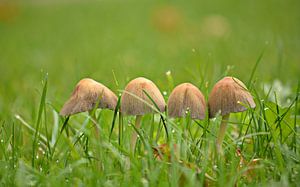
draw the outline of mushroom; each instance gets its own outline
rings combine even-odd
[[[98,102],[98,108],[114,110],[116,106],[117,102],[117,96],[108,88],[100,83],[95,81],[95,80],[89,78],[85,78],[81,80],[80,80],[77,85],[70,98],[64,105],[60,112],[60,115],[65,116],[73,115],[74,114],[87,111],[91,111],[96,105]]]
[[[235,113],[244,111],[249,108],[244,106],[247,105],[251,108],[255,108],[255,103],[251,95],[244,84],[236,78],[232,77],[225,77],[217,82],[214,86],[210,94],[208,103],[209,107],[209,117],[211,118],[215,117],[219,112],[222,117],[222,120],[216,144],[217,151],[222,154],[222,143],[225,135],[227,124],[229,117],[230,113]]]
[[[136,115],[135,126],[137,129],[140,128],[141,119],[144,114],[151,113],[156,113],[157,110],[153,109],[157,107],[160,112],[164,112],[166,104],[164,99],[160,91],[155,84],[151,81],[143,77],[139,77],[130,81],[125,88],[125,90],[122,95],[121,100],[121,110],[122,114],[127,115]],[[137,133],[133,133],[131,141],[132,148],[134,151],[137,137]]]
[[[95,81],[95,80],[89,78],[85,78],[81,80],[80,80],[76,86],[75,89],[72,94],[68,101],[64,104],[62,110],[61,108],[60,115],[63,116],[68,116],[82,112],[88,111],[92,111],[97,105],[98,108],[114,110],[116,106],[117,102],[117,96],[108,88],[100,83]],[[96,132],[98,135],[98,130],[96,127]]]
[[[188,110],[190,111],[190,115],[192,119],[203,119],[205,118],[205,114],[206,106],[204,97],[200,90],[197,87],[190,83],[182,83],[174,88],[169,97],[168,102],[168,113],[169,117],[174,118],[179,117],[177,118],[185,117],[186,115],[186,111]]]
[[[206,103],[203,95],[199,89],[197,87],[190,83],[182,83],[174,88],[169,97],[168,102],[168,116],[172,118],[181,118],[186,116],[187,115],[187,111],[189,112],[189,116],[188,120],[187,121],[187,125],[185,126],[183,136],[184,134],[184,139],[188,139],[188,131],[192,137],[192,133],[188,130],[191,123],[191,121],[189,118],[194,119],[200,119],[200,120],[205,118]],[[187,144],[181,148],[185,149],[182,152],[186,152],[185,147],[187,147]],[[197,129],[195,136],[198,132],[198,130]]]

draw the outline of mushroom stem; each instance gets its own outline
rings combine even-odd
[[[223,154],[222,145],[224,139],[227,126],[227,124],[229,117],[230,114],[229,114],[222,116],[222,121],[220,127],[220,128],[217,139],[216,144],[217,151],[218,153]]]
[[[134,130],[131,140],[132,151],[134,154],[137,138],[137,134]],[[139,129],[140,128],[141,118],[142,120],[142,115],[136,115],[135,125],[136,129]]]

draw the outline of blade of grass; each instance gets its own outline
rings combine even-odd
[[[163,128],[161,124],[161,118],[158,125],[158,127],[156,135],[155,142],[158,142],[160,135],[162,127]]]
[[[70,116],[68,116],[64,119],[63,124],[61,130],[57,137],[57,139],[56,139],[52,149],[52,152],[50,156],[50,159],[52,159],[54,155],[55,150],[57,146],[59,140],[62,134],[64,129],[68,123]]]
[[[130,124],[132,128],[133,128],[140,138],[145,147],[147,146],[146,142],[144,138],[140,132],[135,126],[134,124]],[[135,151],[135,148],[134,149]]]
[[[48,149],[48,150],[51,155],[51,151],[50,140],[48,134],[47,119],[47,114],[46,107],[45,105],[44,112],[44,119],[45,133],[46,138],[47,142],[46,142]]]
[[[296,144],[297,128],[297,119],[298,105],[298,101],[300,89],[300,81],[298,81],[297,91],[296,92],[295,107],[294,114],[295,112],[294,117],[294,135],[293,139],[294,151],[296,153],[297,146]]]
[[[166,132],[167,140],[168,142],[169,136],[168,129],[166,125],[165,121],[162,115],[160,114],[161,119],[164,126],[165,132]],[[160,110],[156,103],[155,102],[148,93],[144,90],[143,91],[146,95],[151,101],[154,105],[159,112]]]
[[[206,132],[211,134],[212,136],[217,137],[217,136],[211,133],[211,131],[206,128],[197,121],[195,119],[194,121],[199,127],[203,129],[203,131],[207,131]]]
[[[113,120],[112,121],[111,128],[109,136],[109,141],[111,139],[112,133],[115,125],[116,117],[117,119],[117,114],[119,110],[121,98],[121,96],[119,96],[118,99],[116,107],[114,111]],[[120,139],[119,137],[119,141],[120,143]],[[119,136],[120,138],[120,135]]]
[[[51,140],[50,144],[52,148],[53,147],[55,143],[56,138],[57,140],[58,131],[59,133],[58,129],[59,123],[59,118],[58,114],[54,109],[53,112],[53,122],[54,120],[53,125]]]
[[[2,135],[0,142],[0,147],[3,154],[5,160],[8,160],[8,157],[3,144],[5,135],[4,132],[5,130],[4,129],[5,121],[3,121],[1,127],[0,135]]]
[[[70,116],[67,116],[64,121],[63,124],[62,128],[61,129],[60,133],[64,132],[63,131],[66,127],[68,123]]]
[[[112,70],[113,77],[116,85],[118,88],[119,84],[115,74],[114,70]]]
[[[280,127],[279,128],[280,132],[280,141],[282,144],[282,132],[281,121],[279,115],[280,117],[279,104],[278,106],[277,95],[275,91],[274,94],[274,95],[276,107],[276,114],[277,116],[275,121],[277,122],[276,128]]]
[[[266,47],[262,50],[262,51],[257,60],[256,61],[256,62],[253,68],[248,81],[247,83],[247,87],[250,91],[251,89],[250,90],[251,86],[251,83],[255,73],[259,64],[260,63],[265,51]]]
[[[37,143],[39,135],[38,135],[39,133],[41,120],[42,118],[43,110],[45,110],[45,103],[47,90],[48,76],[49,75],[46,75],[44,81],[44,85],[41,98],[39,107],[37,120],[36,122],[35,129],[36,129],[32,146],[32,167],[34,167],[35,163],[35,158],[37,147]]]
[[[34,134],[35,134],[36,130],[30,125],[20,116],[17,114],[16,113],[15,118],[20,121],[22,125],[23,125],[27,128]],[[46,143],[47,139],[46,138],[43,134],[39,133],[39,137],[42,141],[42,143],[46,148]]]
[[[118,141],[119,145],[120,147],[123,139],[123,118],[121,112],[119,112],[119,141],[118,139],[119,143]]]
[[[150,125],[151,123],[150,130],[150,134],[149,132],[150,136],[150,141],[152,145],[153,140],[154,126],[154,113],[151,117],[151,121]]]
[[[15,155],[15,123],[12,123],[12,141],[11,139],[12,143],[11,142],[12,150],[12,168],[14,168],[15,162],[15,158],[16,160]]]

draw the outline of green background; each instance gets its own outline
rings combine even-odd
[[[259,87],[262,82],[271,83],[274,79],[278,79],[294,88],[299,80],[300,64],[300,2],[296,0],[256,1],[229,1],[55,1],[20,1],[3,4],[0,23],[0,108],[2,117],[17,113],[29,114],[34,110],[40,94],[36,91],[41,88],[41,81],[47,72],[49,76],[48,100],[56,107],[60,108],[71,92],[75,85],[81,78],[90,77],[106,85],[116,92],[124,87],[129,80],[139,76],[144,76],[154,81],[159,87],[163,91],[168,89],[165,73],[170,70],[176,84],[187,81],[195,84],[203,90],[203,82],[208,82],[208,92],[215,82],[226,74],[235,76],[246,82],[260,54],[264,51],[263,57],[255,74]],[[224,33],[219,35],[211,34],[210,17],[221,18],[220,28],[225,27]],[[171,26],[164,26],[165,19],[170,20]],[[115,85],[113,71],[119,84]]]

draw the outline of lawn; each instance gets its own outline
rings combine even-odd
[[[295,0],[237,1],[143,1],[130,0],[48,1],[25,0],[0,2],[0,182],[0,186],[196,186],[206,185],[213,186],[298,186],[300,181],[300,103],[299,99],[300,77],[300,2]],[[214,83],[226,76],[233,76],[243,81],[254,99],[257,107],[240,113],[231,114],[223,145],[224,153],[218,154],[215,144],[221,121],[221,116],[209,119],[207,110],[205,120],[193,120],[189,117],[174,119],[169,117],[167,112],[156,114],[148,114],[142,117],[140,129],[134,128],[135,116],[122,116],[118,110],[96,110],[92,113],[83,112],[69,117],[60,116],[59,112],[79,81],[83,78],[89,77],[105,85],[119,96],[129,81],[137,77],[145,77],[153,81],[160,90],[167,102],[171,92],[179,83],[190,82],[201,90],[207,102]],[[135,153],[131,149],[130,140],[133,133],[139,133]],[[94,128],[95,124],[100,130],[98,136]]]

